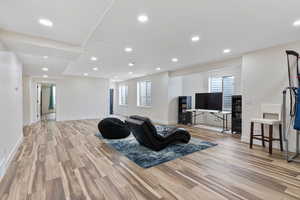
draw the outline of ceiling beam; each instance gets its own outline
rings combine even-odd
[[[40,37],[31,36],[26,34],[18,33],[1,29],[0,30],[0,40],[5,43],[5,41],[11,41],[17,43],[29,44],[35,46],[53,49],[61,50],[74,53],[76,54],[80,54],[84,53],[84,49],[79,46],[74,45],[63,42],[53,40]]]

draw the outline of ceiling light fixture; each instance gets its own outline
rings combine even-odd
[[[162,69],[159,67],[157,67],[156,70],[159,71]]]
[[[43,78],[48,78],[48,75],[43,75]]]
[[[144,23],[148,22],[149,19],[147,15],[143,14],[141,15],[139,15],[137,19],[138,19],[139,22]]]
[[[231,49],[225,49],[224,48],[223,53],[227,54],[225,53],[230,53],[231,51]]]
[[[43,56],[44,59],[48,59],[48,56]]]
[[[197,35],[193,36],[192,35],[191,41],[194,42],[198,42],[200,39],[201,38]]]
[[[90,58],[92,61],[97,61],[99,59],[97,57],[93,56]]]
[[[99,70],[98,67],[94,67],[93,69],[94,71],[98,71]]]
[[[134,72],[129,72],[130,75],[134,74],[132,73]]]
[[[39,21],[40,24],[44,26],[51,27],[53,26],[53,22],[51,20],[44,18],[40,18]]]
[[[87,76],[88,76],[88,73],[85,73],[82,75]]]
[[[300,19],[298,20],[296,20],[293,24],[293,26],[300,26]]]
[[[42,67],[42,71],[48,71],[48,68],[44,67],[43,69]]]
[[[127,65],[131,67],[134,66],[135,63],[133,62],[131,62]]]
[[[172,62],[178,62],[178,58],[172,58]]]
[[[123,50],[126,52],[132,52],[134,50],[130,47],[127,47]]]

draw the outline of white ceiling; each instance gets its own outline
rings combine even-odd
[[[154,68],[159,67],[164,71],[169,71],[190,66],[195,64],[224,59],[251,51],[293,41],[300,40],[300,28],[291,26],[295,20],[300,19],[300,1],[292,0],[253,0],[249,1],[231,0],[224,1],[214,0],[195,0],[183,1],[165,0],[161,1],[155,0],[92,0],[88,1],[78,0],[59,0],[45,1],[29,0],[25,1],[11,0],[1,0],[0,5],[0,28],[12,32],[0,35],[0,39],[11,49],[15,51],[24,63],[26,75],[39,76],[45,73],[40,70],[45,66],[49,68],[48,76],[71,75],[81,75],[88,72],[90,76],[109,78],[116,76],[121,80],[157,72]],[[48,18],[55,24],[52,28],[40,26],[37,21],[40,17]],[[138,14],[148,14],[149,22],[141,25],[137,20]],[[200,42],[192,43],[190,39],[195,34],[201,37]],[[124,48],[128,46],[132,47],[134,52],[128,53],[124,52]],[[229,48],[233,51],[229,54],[223,54],[224,48]],[[179,63],[170,62],[172,57],[178,57]],[[90,61],[91,55],[100,58],[96,61]],[[135,62],[135,66],[129,67],[128,62]],[[42,58],[43,54],[50,57],[46,60]],[[99,71],[93,71],[92,67],[98,67]],[[133,71],[133,75],[128,75],[129,71]]]

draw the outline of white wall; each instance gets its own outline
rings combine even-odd
[[[286,58],[285,50],[292,49],[300,52],[300,42],[290,44],[267,49],[254,52],[243,56],[242,75],[242,83],[243,105],[243,119],[242,136],[242,140],[249,143],[250,123],[250,118],[260,117],[260,108],[261,104],[265,103],[278,104],[282,104],[282,92],[285,87],[288,86],[288,76]],[[291,134],[290,136],[292,140],[291,147],[295,150],[295,135]],[[278,129],[276,128],[275,133],[278,137]],[[261,144],[260,142],[257,144]]]
[[[168,72],[153,75],[118,83],[118,85],[128,85],[128,105],[125,106],[117,105],[117,114],[119,114],[127,116],[136,114],[150,117],[154,121],[166,124],[172,124],[177,123],[178,117],[178,96],[193,96],[193,108],[195,100],[194,97],[195,93],[208,92],[208,80],[210,76],[235,76],[235,94],[241,94],[241,58],[236,59],[227,60],[223,62],[213,63],[205,65],[200,65],[185,69],[169,73]],[[137,86],[137,82],[141,80],[152,80],[152,108],[137,107]],[[210,119],[205,118],[199,120],[205,120],[205,123],[216,125],[220,125],[220,122],[214,122],[215,117]],[[117,100],[118,102],[119,95],[117,95]],[[118,93],[118,86],[116,92]]]
[[[168,92],[168,118],[169,124],[177,124],[178,122],[178,97],[182,95],[183,91],[183,87],[182,82],[183,82],[182,77],[172,77],[169,79]]]
[[[10,159],[11,159],[18,145],[22,140],[23,134],[23,130],[22,95],[22,66],[19,62],[15,55],[11,52],[5,51],[0,51],[0,116],[0,123],[1,127],[0,136],[0,177],[2,176],[6,169]]]
[[[116,114],[125,115],[125,116],[136,115],[148,116],[150,118],[154,121],[160,123],[167,124],[169,123],[168,114],[169,99],[168,94],[169,76],[167,72],[153,75],[118,83],[118,86],[123,84],[128,85],[128,105],[125,106],[117,104]],[[137,82],[141,80],[148,80],[152,81],[152,107],[141,107],[137,106]],[[117,86],[117,96],[116,101],[118,102],[119,99],[118,88]]]
[[[198,72],[182,76],[182,91],[183,96],[192,96],[192,107],[195,108],[195,93],[205,93],[209,92],[209,77],[228,76],[234,76],[234,94],[239,95],[237,94],[241,94],[241,64],[235,64],[232,66],[223,67],[223,63],[219,63],[219,69]],[[197,122],[215,126],[221,126],[221,120],[214,117],[208,114],[202,114],[204,115],[199,115],[197,118]],[[230,126],[230,120],[228,125]]]
[[[93,78],[67,78],[58,80],[56,85],[57,87],[57,121],[69,120],[88,119],[92,119],[101,118],[107,116],[108,112],[108,95],[109,83],[107,79]]]
[[[25,126],[30,124],[31,122],[31,106],[30,97],[31,85],[30,78],[27,76],[23,76],[23,125]]]
[[[30,96],[29,100],[24,98],[24,102],[30,101],[31,112],[27,111],[26,116],[29,116],[31,123],[37,122],[37,111],[36,107],[37,89],[36,90],[37,83],[51,83],[56,84],[56,116],[58,121],[71,120],[88,119],[92,119],[101,118],[107,116],[108,112],[108,94],[109,82],[107,79],[95,78],[73,77],[65,77],[57,79],[42,79],[32,78],[29,80],[30,84]]]
[[[190,74],[185,76],[183,76],[183,95],[186,96],[192,96],[192,102],[193,108],[195,105],[195,93],[204,93],[209,91],[209,77],[233,76],[234,76],[234,94],[241,94],[241,65],[237,66],[229,67],[222,68],[224,67],[220,66],[220,69],[216,69],[211,71],[207,71],[199,73]]]

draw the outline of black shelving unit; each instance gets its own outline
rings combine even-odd
[[[232,127],[231,128],[233,133],[241,134],[242,126],[242,96],[240,95],[233,95],[232,98],[232,118],[231,123]]]
[[[192,122],[192,112],[186,112],[186,110],[191,109],[192,105],[192,97],[190,96],[179,96],[178,105],[178,124],[191,124]]]

